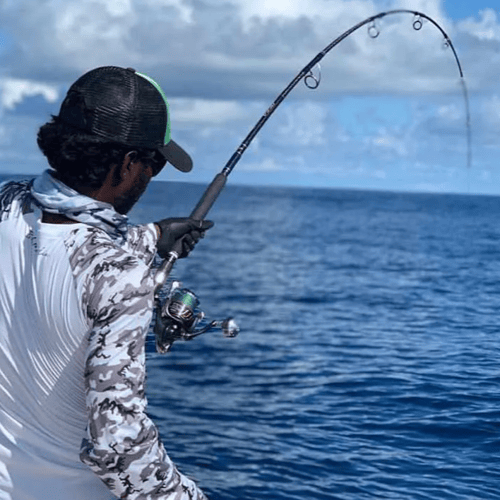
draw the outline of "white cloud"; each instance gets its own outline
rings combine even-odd
[[[317,22],[327,19],[334,20],[340,20],[351,17],[357,16],[361,19],[375,13],[377,9],[374,2],[370,0],[362,0],[336,1],[334,6],[330,0],[277,0],[273,1],[265,0],[256,0],[252,1],[244,0],[232,0],[232,3],[239,8],[243,21],[248,25],[249,20],[256,19],[267,20],[271,19],[284,20],[294,20],[303,17],[309,18]]]
[[[287,146],[304,147],[310,147],[326,144],[326,139],[325,135],[326,127],[325,123],[327,116],[327,111],[325,105],[306,101],[293,103],[293,105],[284,107],[279,117],[274,117],[274,141],[278,144]]]
[[[444,0],[400,0],[395,3],[394,8],[398,8],[411,10],[420,12],[424,13],[446,27],[446,20],[444,16],[443,6]]]
[[[459,120],[463,120],[464,116],[463,108],[461,110],[457,104],[445,104],[447,105],[440,106],[437,111],[437,116],[449,122],[454,122]]]
[[[106,3],[106,7],[109,12],[113,15],[117,16],[128,15],[132,13],[132,5],[131,0],[108,0]]]
[[[368,139],[368,142],[374,146],[382,151],[392,153],[397,155],[400,157],[404,157],[408,155],[408,148],[406,142],[404,138],[398,137],[391,133],[386,130],[381,130],[378,135],[372,138]]]
[[[481,41],[500,41],[500,27],[497,14],[493,9],[486,9],[480,12],[480,17],[479,22],[472,18],[470,18],[460,22],[458,26],[461,31],[466,33]]]
[[[9,78],[0,79],[0,103],[3,108],[8,109],[13,109],[16,105],[20,103],[27,97],[38,95],[42,95],[48,102],[56,102],[59,97],[59,93],[57,87],[38,82]]]
[[[208,125],[216,127],[229,124],[235,121],[249,118],[251,106],[245,104],[237,101],[214,100],[198,99],[174,98],[168,100],[172,114],[172,120],[175,121],[176,126],[193,126]]]
[[[152,11],[167,8],[173,10],[180,22],[190,24],[194,22],[194,18],[195,10],[194,6],[190,2],[183,0],[142,0],[142,7]]]
[[[4,56],[11,76],[27,78],[27,71],[34,78],[65,80],[97,65],[112,64],[135,66],[159,78],[165,74],[170,96],[191,96],[224,99],[229,94],[250,98],[274,96],[312,56],[352,25],[380,11],[380,5],[418,8],[429,13],[446,26],[440,0],[401,1],[351,0],[203,0],[193,3],[182,0],[63,0],[0,2],[0,25],[15,36],[14,50]],[[441,34],[428,22],[419,33],[412,29],[412,18],[407,14],[380,19],[380,35],[375,41],[367,35],[366,27],[347,39],[328,55],[332,67],[318,91],[324,98],[331,92],[423,92],[448,90],[457,77],[452,54],[441,51]]]
[[[301,16],[313,17],[319,14],[325,7],[325,1],[303,0],[280,0],[276,1],[262,0],[255,0],[251,2],[244,0],[239,1],[233,0],[232,3],[239,6],[244,19],[257,18],[297,18]]]
[[[247,163],[243,163],[239,169],[240,171],[263,172],[268,172],[266,173],[285,171],[286,169],[274,158],[264,158],[263,160],[255,162]]]

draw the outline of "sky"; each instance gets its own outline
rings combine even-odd
[[[445,47],[443,35],[433,23],[424,20],[421,30],[413,29],[413,14],[393,14],[377,21],[375,28],[362,27],[334,48],[321,62],[321,82],[314,91],[300,82],[260,131],[228,179],[235,184],[309,186],[335,188],[500,195],[500,0],[185,0],[0,0],[0,174],[38,174],[48,167],[35,142],[38,128],[55,114],[70,84],[83,73],[97,66],[112,65],[132,67],[158,80],[169,99],[174,139],[190,152],[195,166],[190,174],[182,174],[166,167],[158,179],[207,183],[222,169],[237,147],[278,95],[315,55],[343,32],[372,15],[397,8],[418,11],[434,19],[450,37],[461,64],[469,102],[464,99],[463,86],[452,50]],[[467,108],[470,116],[471,158],[468,163]]]

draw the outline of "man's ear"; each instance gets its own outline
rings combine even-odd
[[[122,163],[120,167],[116,166],[114,171],[113,182],[115,187],[121,183],[122,181],[126,180],[129,175],[131,175],[131,168],[136,161],[138,155],[136,151],[130,151],[125,155]]]
[[[125,155],[124,160],[125,162],[127,159],[131,162],[129,163],[135,163],[137,160],[138,155],[137,151],[130,151]]]

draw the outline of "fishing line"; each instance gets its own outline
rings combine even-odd
[[[321,81],[321,68],[319,64],[323,57],[349,36],[362,27],[368,25],[368,35],[375,40],[381,33],[376,21],[390,15],[401,14],[410,14],[414,16],[412,26],[414,30],[419,31],[423,28],[425,19],[439,30],[444,38],[444,48],[451,48],[458,68],[465,103],[466,121],[467,159],[467,168],[471,166],[471,135],[469,102],[467,89],[461,64],[454,46],[450,38],[441,26],[434,20],[424,13],[406,9],[397,9],[384,12],[371,16],[355,25],[336,38],[310,61],[294,78],[275,100],[250,131],[225,165],[221,172],[217,174],[200,199],[190,216],[196,220],[203,220],[211,208],[226,184],[227,178],[239,161],[241,157],[260,130],[277,108],[302,79],[309,89],[317,89]],[[168,257],[159,268],[155,276],[155,294],[159,291],[167,279],[178,256],[175,252],[171,252]],[[312,72],[316,68],[317,73]]]

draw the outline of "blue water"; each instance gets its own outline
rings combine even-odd
[[[170,454],[184,472],[193,476],[212,499],[337,499],[348,500],[377,499],[499,499],[500,461],[500,360],[498,314],[500,303],[500,198],[363,192],[355,191],[237,187],[229,185],[209,216],[217,223],[189,258],[177,264],[174,274],[200,296],[202,309],[212,316],[234,315],[243,329],[239,337],[229,340],[214,332],[191,342],[175,344],[171,354],[156,355],[150,342],[148,365],[150,412],[157,423]],[[201,194],[202,186],[154,184],[131,217],[143,222],[155,216],[188,214]]]
[[[148,384],[149,412],[157,423],[168,452],[184,473],[193,476],[212,500],[300,500],[429,499],[478,500],[499,499],[500,461],[500,360],[498,314],[500,303],[500,198],[302,189],[236,187],[229,184],[209,216],[217,223],[188,259],[178,262],[173,273],[200,296],[202,309],[211,317],[235,316],[243,330],[237,338],[227,339],[215,331],[186,344],[177,342],[167,355],[155,354],[152,339],[148,342]],[[153,183],[131,215],[133,222],[150,221],[160,217],[189,214],[201,194],[203,185]]]

